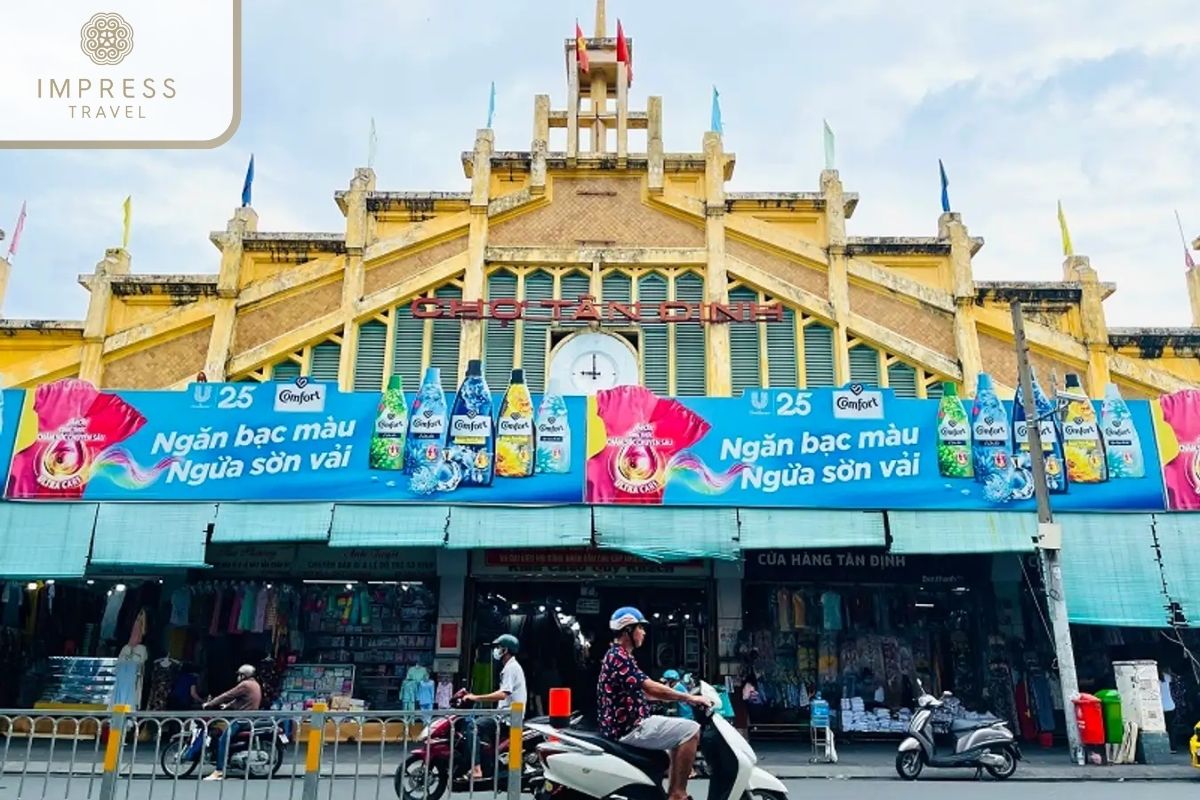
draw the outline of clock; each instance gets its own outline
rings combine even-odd
[[[558,383],[566,394],[593,395],[599,391],[622,385],[634,385],[640,382],[637,353],[631,344],[623,337],[601,332],[582,332],[573,335],[561,342],[552,353],[549,372],[550,378]]]

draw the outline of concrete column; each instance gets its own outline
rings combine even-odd
[[[6,297],[7,286],[11,272],[11,263],[5,257],[0,257],[0,308],[3,308],[3,303]]]
[[[1085,345],[1088,351],[1088,392],[1094,398],[1102,398],[1110,379],[1108,351],[1109,347],[1108,331],[1103,306],[1102,288],[1099,284],[1098,276],[1087,256],[1075,255],[1066,258],[1063,263],[1064,280],[1080,283],[1082,291],[1080,310]]]
[[[714,566],[714,578],[717,606],[717,641],[718,669],[721,676],[736,675],[740,665],[736,652],[736,636],[743,626],[742,591],[743,562],[715,561]]]
[[[714,132],[706,132],[703,139],[703,150],[705,157],[706,212],[705,227],[707,257],[705,275],[705,302],[728,304],[728,278],[726,268],[725,203],[725,158],[721,136]],[[706,340],[706,378],[708,394],[714,396],[731,396],[732,386],[729,325],[724,324],[708,324]]]
[[[607,111],[607,79],[597,72],[592,75],[590,94],[593,118],[592,125],[592,137],[590,152],[595,153],[607,153],[606,125],[599,116]]]
[[[573,52],[568,73],[568,87],[567,110],[568,115],[567,134],[567,150],[566,154],[568,166],[574,167],[579,152],[580,124],[579,116],[580,104],[580,83],[579,78],[580,72],[578,54]]]
[[[234,215],[228,222],[221,244],[221,258],[217,290],[217,308],[214,316],[204,370],[207,379],[212,382],[222,382],[228,379],[226,368],[233,342],[236,319],[236,302],[241,286],[241,271],[244,260],[243,244],[246,233],[257,231],[258,216],[252,207],[242,207],[235,210]]]
[[[114,276],[129,275],[131,260],[130,253],[122,248],[111,248],[106,250],[105,257],[97,264],[93,277],[89,280],[90,299],[82,337],[80,373],[80,378],[90,382],[98,387],[102,385],[103,371],[103,347],[106,336],[112,297],[111,281]]]
[[[661,194],[664,186],[664,155],[662,133],[663,126],[662,105],[662,96],[650,96],[647,101],[647,118],[648,187],[651,194]]]
[[[438,599],[438,632],[444,624],[456,624],[459,629],[459,648],[441,647],[439,634],[439,645],[434,652],[439,666],[437,671],[442,672],[441,664],[456,664],[455,669],[451,671],[456,673],[463,669],[469,670],[471,648],[463,629],[466,594],[466,578],[469,561],[468,551],[437,548]]]
[[[849,334],[847,324],[850,315],[843,187],[837,170],[823,170],[820,179],[821,190],[824,197],[829,258],[828,283],[828,293],[834,316],[834,353],[835,381],[840,385],[850,380],[848,349]]]
[[[367,195],[375,189],[376,177],[372,168],[357,168],[346,196],[346,222],[343,288],[341,310],[343,321],[342,342],[339,365],[339,388],[343,391],[352,391],[354,368],[357,357],[356,317],[360,310],[364,292],[365,270],[362,256],[368,243],[369,229],[369,213],[367,207]]]
[[[974,397],[978,375],[982,368],[975,311],[975,297],[970,236],[958,212],[947,212],[940,216],[938,224],[938,237],[950,241],[950,259],[951,281],[955,303],[955,317],[954,324],[956,351],[963,376],[963,396]]]
[[[530,193],[537,195],[544,193],[546,183],[547,167],[547,157],[550,133],[549,125],[550,99],[549,95],[541,94],[535,96],[533,135],[531,146],[531,166]]]
[[[617,63],[617,90],[616,103],[617,125],[617,149],[618,167],[623,169],[627,166],[628,146],[628,65],[624,63]]]
[[[480,129],[477,133],[473,162],[472,193],[470,203],[470,220],[468,242],[468,263],[464,273],[463,302],[482,301],[484,296],[485,276],[485,254],[488,232],[488,208],[490,188],[490,161],[494,147],[494,133],[489,129]],[[483,358],[483,339],[484,325],[481,319],[463,319],[460,342],[459,378],[465,375],[467,363],[471,360]]]
[[[1200,327],[1200,267],[1196,267],[1185,271],[1191,310],[1192,325],[1195,327]]]

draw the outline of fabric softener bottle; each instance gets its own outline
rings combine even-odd
[[[981,372],[978,377],[977,390],[971,413],[972,435],[972,458],[975,480],[985,485],[985,496],[995,500],[1006,500],[1010,494],[1012,465],[1011,450],[1011,434],[1007,412],[995,391],[991,376]]]
[[[939,469],[941,476],[949,478],[970,478],[973,474],[971,452],[971,428],[967,413],[958,393],[956,384],[947,381],[943,386],[943,394],[939,404],[937,417],[938,421],[937,446]]]
[[[1140,439],[1128,406],[1121,396],[1118,387],[1111,383],[1106,386],[1105,398],[1102,402],[1100,419],[1106,454],[1108,472],[1110,479],[1127,478],[1141,478],[1145,476],[1145,466],[1141,448]]]
[[[405,453],[405,441],[408,410],[401,377],[393,374],[379,404],[369,451],[369,465],[371,469],[382,470],[400,470],[404,469]]]
[[[524,381],[524,370],[513,369],[510,384],[501,402],[496,424],[496,476],[510,478],[533,476],[535,451],[534,412],[531,395]]]
[[[571,464],[571,436],[568,424],[568,410],[557,379],[552,379],[548,388],[540,403],[536,419],[536,472],[548,474],[564,474],[570,472]]]
[[[447,459],[455,463],[462,472],[459,486],[490,486],[494,476],[495,437],[492,424],[493,404],[490,391],[482,373],[481,360],[471,360],[468,364],[466,375],[457,393],[450,416],[447,440]]]
[[[1069,401],[1065,411],[1063,422],[1065,456],[1070,480],[1079,483],[1100,483],[1107,480],[1107,466],[1099,424],[1094,406],[1083,390],[1079,376],[1073,373],[1066,376],[1066,387],[1069,393],[1078,397]]]
[[[447,411],[445,394],[441,386],[440,369],[432,366],[427,368],[421,385],[413,401],[409,415],[405,465],[406,471],[412,474],[423,468],[436,469],[442,461],[447,424]]]

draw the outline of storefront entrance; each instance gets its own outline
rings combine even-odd
[[[714,665],[707,659],[713,637],[709,565],[702,561],[656,565],[616,551],[564,550],[488,551],[476,554],[472,565],[470,637],[472,662],[467,665],[474,689],[490,690],[495,680],[488,643],[501,633],[513,633],[522,643],[521,663],[526,672],[532,713],[545,713],[549,688],[570,687],[575,709],[592,714],[600,663],[612,637],[607,622],[613,610],[628,604],[639,608],[650,620],[646,645],[636,654],[643,669],[657,679],[668,669],[705,676]]]

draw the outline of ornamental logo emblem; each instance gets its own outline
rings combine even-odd
[[[120,64],[133,50],[133,29],[125,19],[116,13],[96,13],[81,28],[81,50],[97,65],[103,66]]]

